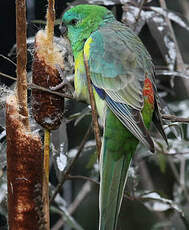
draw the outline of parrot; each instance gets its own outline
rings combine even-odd
[[[99,215],[99,230],[116,230],[118,221],[119,214],[130,165],[138,144],[140,142],[146,146],[151,152],[155,152],[154,142],[149,132],[150,124],[153,122],[155,126],[165,141],[167,142],[166,136],[163,129],[163,123],[160,112],[159,99],[155,82],[154,69],[151,57],[141,40],[131,29],[124,24],[116,20],[112,12],[105,7],[97,5],[80,4],[69,9],[63,14],[60,27],[61,34],[68,38],[72,49],[75,65],[75,74],[74,78],[75,96],[76,99],[90,104],[85,65],[85,60],[87,61],[93,93],[98,114],[103,123],[103,131],[102,144],[99,163],[100,167]]]

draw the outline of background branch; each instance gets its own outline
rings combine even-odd
[[[189,123],[189,118],[186,118],[178,117],[174,115],[165,114],[161,114],[162,118],[162,119],[171,121],[172,122],[178,122],[185,123]]]

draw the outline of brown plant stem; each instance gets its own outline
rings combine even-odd
[[[33,135],[30,131],[27,103],[27,75],[26,71],[27,57],[26,34],[26,5],[25,0],[16,0],[16,27],[17,49],[17,73],[16,96],[12,95],[7,98],[6,105],[6,123],[7,145],[7,173],[8,195],[8,213],[9,229],[12,230],[36,230],[44,228],[43,210],[41,209],[42,205],[42,194],[41,190],[42,178],[42,146],[40,138],[36,135]]]
[[[20,114],[24,123],[25,127],[29,130],[29,120],[28,116],[27,99],[27,78],[26,74],[27,54],[26,31],[26,5],[25,0],[16,0],[16,29],[17,55],[17,95],[18,103]]]
[[[46,30],[47,36],[49,43],[50,47],[51,45],[52,47],[54,34],[54,30],[55,14],[55,10],[54,6],[55,4],[55,0],[49,0],[48,3],[47,17],[47,23]]]
[[[91,82],[89,69],[88,62],[84,54],[84,61],[86,73],[87,78],[88,88],[89,93],[90,101],[92,112],[92,118],[94,127],[94,131],[96,142],[98,155],[98,159],[100,159],[101,143],[100,131],[98,122],[98,118],[97,114],[96,105],[95,101],[92,87]]]
[[[43,177],[43,185],[42,194],[44,202],[44,211],[46,223],[46,229],[49,230],[50,228],[50,223],[49,204],[49,168],[50,148],[50,130],[46,128],[44,130],[44,161],[43,166],[44,170]],[[54,30],[55,12],[54,6],[55,4],[55,0],[50,0],[48,1],[47,18],[47,23],[46,30],[48,45],[47,49],[51,49],[51,53],[52,55],[53,45]]]
[[[49,130],[45,129],[44,132],[44,167],[46,176],[46,180],[49,181],[49,161],[50,145],[50,134]]]
[[[42,193],[44,204],[44,214],[46,222],[46,228],[47,230],[50,229],[50,225],[49,208],[49,164],[50,146],[50,131],[46,129],[44,131],[44,149],[43,166],[43,186]]]

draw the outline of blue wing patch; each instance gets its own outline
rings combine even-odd
[[[92,84],[94,87],[97,93],[102,100],[106,99],[105,98],[105,94],[106,95],[104,90],[97,87],[92,83]]]

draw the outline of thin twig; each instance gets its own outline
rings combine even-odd
[[[99,185],[99,182],[89,177],[78,175],[73,175],[75,176],[72,175],[68,175],[67,178],[68,180],[77,179],[87,180],[98,185]]]
[[[47,88],[45,88],[41,86],[37,85],[33,83],[28,83],[28,87],[31,89],[36,89],[46,92],[59,96],[65,98],[74,99],[72,95],[67,94],[58,92],[53,90],[51,90]]]
[[[189,118],[185,118],[179,117],[173,115],[165,114],[160,115],[162,116],[162,119],[171,121],[172,122],[176,122],[189,123]]]
[[[141,2],[139,4],[139,11],[137,16],[136,17],[135,24],[135,28],[136,30],[136,25],[140,17],[142,10],[144,3],[145,5],[146,0],[141,0]]]
[[[44,87],[37,85],[33,83],[27,83],[28,89],[36,89],[46,92],[59,96],[63,98],[73,99],[75,98],[71,95],[63,93],[58,92]],[[12,80],[17,81],[17,78],[15,78],[11,76],[4,73],[0,72],[0,76],[1,75]]]
[[[9,58],[1,54],[0,53],[0,57],[1,57],[6,60],[13,64],[15,66],[17,66],[15,62],[14,62]]]
[[[176,157],[178,160],[178,157],[176,156],[183,155],[188,155],[189,153],[189,152],[167,152],[163,149],[159,148],[158,144],[157,146],[156,144],[156,149],[159,154],[162,154],[167,156],[168,157],[172,157],[170,158]]]
[[[68,164],[64,173],[60,182],[57,186],[51,198],[50,199],[50,203],[54,200],[56,196],[60,191],[61,190],[64,183],[71,170],[72,169],[74,164],[79,157],[89,136],[91,129],[91,124],[90,124],[86,133],[80,145],[76,155],[72,161]]]
[[[61,210],[56,207],[53,206],[49,209],[55,213],[59,214],[63,219],[64,220],[70,225],[72,229],[79,230],[84,230],[75,220],[74,218],[73,220],[73,216],[72,218],[67,211],[67,210],[62,208]]]
[[[89,93],[90,101],[92,112],[92,117],[94,128],[95,137],[96,141],[98,156],[99,159],[100,157],[101,145],[100,128],[99,130],[98,118],[97,114],[96,105],[94,97],[93,90],[91,83],[89,68],[87,59],[86,58],[84,54],[84,61],[86,73],[87,78],[88,88]]]
[[[4,73],[0,72],[0,76],[1,74],[2,76],[12,80],[17,81],[17,78],[11,76]]]

